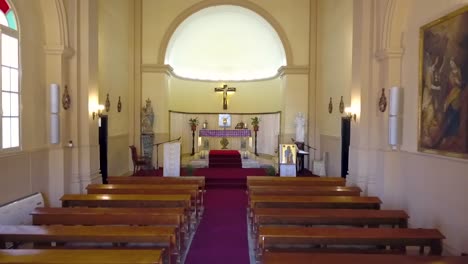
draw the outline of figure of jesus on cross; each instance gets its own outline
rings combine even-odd
[[[221,88],[218,87],[214,88],[215,92],[223,92],[223,110],[227,110],[227,93],[230,92],[235,92],[236,90],[236,88],[232,87],[228,87],[226,84]]]

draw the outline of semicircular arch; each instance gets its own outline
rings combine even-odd
[[[264,19],[271,25],[278,35],[284,49],[287,65],[292,65],[293,59],[291,48],[286,34],[279,23],[271,14],[261,7],[249,1],[227,0],[207,0],[196,4],[184,10],[175,18],[166,31],[162,39],[161,46],[158,56],[158,64],[164,64],[170,40],[172,36],[180,25],[189,17],[193,14],[203,9],[210,7],[221,5],[230,5],[242,7],[250,10],[261,16]]]

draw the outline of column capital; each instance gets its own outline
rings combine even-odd
[[[64,57],[64,58],[68,58],[72,57],[75,53],[74,49],[67,47],[66,47],[63,45],[47,45],[43,47],[45,55],[60,55]]]
[[[380,61],[391,59],[401,59],[403,55],[404,51],[404,49],[402,48],[387,48],[389,49],[384,49],[378,50],[375,54],[376,59]]]

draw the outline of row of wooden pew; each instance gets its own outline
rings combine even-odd
[[[205,189],[205,177],[179,177],[175,178],[157,177],[109,177],[109,185],[91,184],[87,187],[88,194],[68,194],[61,197],[62,208],[36,208],[32,213],[33,225],[0,225],[0,263],[180,263],[181,257],[187,249],[187,242],[201,218],[203,211],[203,197]],[[26,242],[33,243],[34,249],[7,249]],[[105,247],[104,251],[95,249]]]
[[[251,235],[255,245],[255,254],[258,261],[265,264],[292,263],[437,263],[466,263],[468,259],[464,257],[442,257],[442,241],[445,237],[436,229],[408,228],[408,214],[402,210],[380,210],[381,200],[377,197],[360,197],[361,191],[358,187],[345,187],[345,180],[341,178],[248,176],[247,183],[249,202],[248,206]],[[419,256],[405,255],[412,246],[419,247]]]

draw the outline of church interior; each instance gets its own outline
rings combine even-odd
[[[467,263],[468,243],[468,88],[468,28],[468,0],[195,0],[0,0],[1,119],[0,124],[0,208],[36,193],[41,193],[46,208],[79,207],[86,212],[77,197],[92,194],[92,187],[103,188],[93,194],[124,195],[118,192],[103,193],[106,185],[130,185],[129,178],[142,183],[130,188],[136,194],[167,196],[164,201],[138,202],[150,208],[132,208],[134,216],[145,225],[162,214],[155,207],[171,208],[182,186],[176,187],[178,179],[185,179],[188,207],[178,219],[177,236],[161,251],[142,250],[139,259],[128,249],[88,254],[118,259],[119,253],[129,250],[133,263],[309,263],[336,263],[353,258],[348,251],[341,255],[341,246],[357,241],[351,230],[390,237],[373,248],[353,249],[351,253],[384,250],[395,254],[356,254],[356,263],[396,262],[411,263],[403,254],[442,255],[443,263]],[[398,212],[406,216],[391,228],[362,228],[381,224],[358,224],[368,217],[365,213],[349,231],[347,242],[336,247],[294,239],[294,232],[311,236],[322,229],[331,237],[335,231],[328,222],[316,227],[290,225],[283,241],[292,241],[286,246],[273,239],[278,226],[256,223],[264,220],[260,212],[277,204],[286,218],[308,213],[318,197],[338,196],[337,192],[350,194],[361,205],[357,210]],[[169,231],[146,226],[130,231],[117,226],[115,232],[128,232],[126,239],[110,245],[151,241],[150,234]],[[98,208],[122,221],[129,212],[108,203],[110,208]],[[407,229],[435,239],[421,246],[411,235],[403,232]],[[322,205],[312,210],[348,210],[348,205]],[[0,215],[0,242],[11,241]],[[0,249],[0,260],[15,257],[8,249]],[[67,254],[81,256],[84,263],[98,263],[66,248]],[[438,257],[423,256],[420,263],[430,263]],[[66,208],[76,223],[82,217]],[[430,252],[413,250],[415,246],[428,247]],[[145,256],[162,262],[143,262]],[[286,203],[298,196],[307,200]],[[340,252],[324,256],[320,251]],[[46,212],[35,209],[33,217]],[[395,243],[394,237],[408,235]],[[165,187],[164,178],[172,185]]]

